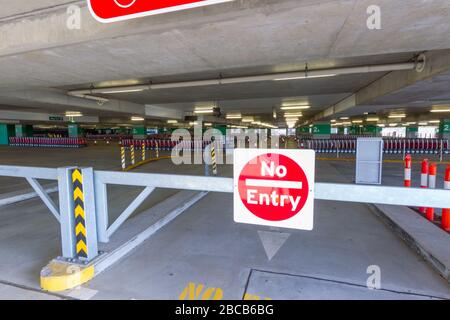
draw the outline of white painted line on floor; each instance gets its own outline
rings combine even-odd
[[[69,291],[67,294],[67,296],[68,296],[75,299],[84,300],[91,300],[94,296],[98,294],[99,291],[84,287],[78,287],[74,289]]]

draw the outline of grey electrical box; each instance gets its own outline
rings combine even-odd
[[[366,184],[381,185],[382,181],[383,148],[384,144],[382,138],[357,138],[356,165],[356,177],[355,182],[358,184]]]

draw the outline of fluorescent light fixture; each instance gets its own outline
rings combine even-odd
[[[429,125],[428,124],[428,122],[419,122],[418,125],[423,126]]]
[[[295,105],[293,106],[282,106],[281,109],[282,110],[286,111],[291,110],[306,110],[312,108],[308,105],[301,105],[295,106]]]
[[[366,120],[366,121],[371,122],[378,122],[380,119],[377,117],[368,117]]]
[[[347,117],[341,117],[340,120],[348,120],[351,118]]]
[[[388,116],[388,118],[393,119],[398,119],[405,118],[406,116],[406,114],[392,114]]]
[[[432,120],[430,121],[429,122],[429,123],[434,124],[438,124],[442,121],[438,120]]]
[[[170,124],[176,124],[179,122],[176,120],[168,120],[167,123]]]
[[[346,125],[350,125],[353,123],[351,122],[344,122],[341,124]]]
[[[136,116],[132,116],[134,117],[131,117],[131,121],[144,121],[145,119],[146,118]]]
[[[240,114],[227,114],[226,117],[226,119],[242,119],[242,115]]]
[[[283,117],[287,118],[291,118],[293,117],[298,118],[303,116],[303,114],[301,113],[290,113],[292,114],[287,113],[283,115],[285,116]]]
[[[284,81],[295,80],[308,79],[319,78],[332,77],[337,75],[335,74],[323,74],[325,75],[307,76],[302,76],[290,77],[274,79],[274,81]]]
[[[359,124],[363,123],[363,120],[353,120],[352,123],[355,124]]]
[[[399,124],[395,123],[390,123],[389,126],[391,127],[395,127]]]
[[[331,123],[336,123],[336,120],[332,119],[334,120],[330,120]]]
[[[387,126],[384,124],[379,124],[376,126],[384,128],[385,127]]]
[[[243,117],[241,121],[245,123],[252,123],[254,122],[254,118],[252,117]]]
[[[194,113],[197,114],[210,114],[214,112],[214,110],[212,109],[207,109],[203,110],[195,110]]]
[[[212,125],[212,123],[205,123],[204,125],[207,127],[211,127]]]
[[[145,90],[143,89],[127,89],[123,90],[110,90],[100,92],[103,94],[109,94],[124,93],[141,92]]]
[[[67,117],[81,117],[84,115],[80,112],[76,111],[67,111],[65,115]]]
[[[407,122],[406,124],[410,125],[414,125],[418,123],[416,122]]]
[[[450,113],[450,109],[433,109],[429,111],[432,113]]]

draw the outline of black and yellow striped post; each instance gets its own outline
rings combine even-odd
[[[213,141],[211,144],[211,160],[213,175],[217,175],[218,173],[217,162],[216,155],[215,144]]]
[[[145,139],[142,143],[142,161],[145,161],[146,159],[146,146]]]
[[[97,219],[95,197],[94,174],[93,168],[80,168],[68,167],[68,168],[58,168],[59,201],[60,203],[60,217],[62,257],[69,260],[88,262],[93,260],[98,254]]]
[[[121,149],[121,160],[122,170],[125,170],[126,168],[126,154],[125,149],[123,146],[119,149]]]
[[[76,248],[76,258],[87,259],[88,255],[87,243],[86,218],[84,199],[83,182],[83,176],[80,169],[74,169],[72,173],[73,192],[74,210],[74,214],[75,220],[74,224],[75,226]]]
[[[134,165],[135,165],[136,161],[135,163],[135,148],[134,144],[131,144],[130,149],[131,147],[131,164]]]
[[[159,159],[159,144],[157,140],[156,143],[155,147],[156,153],[156,158]]]

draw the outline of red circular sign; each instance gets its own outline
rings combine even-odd
[[[270,221],[283,221],[291,218],[299,213],[306,204],[309,194],[309,185],[306,175],[303,170],[295,161],[288,157],[280,154],[263,154],[249,161],[243,168],[239,176],[238,183],[238,189],[241,200],[247,209],[256,216],[262,219]]]

